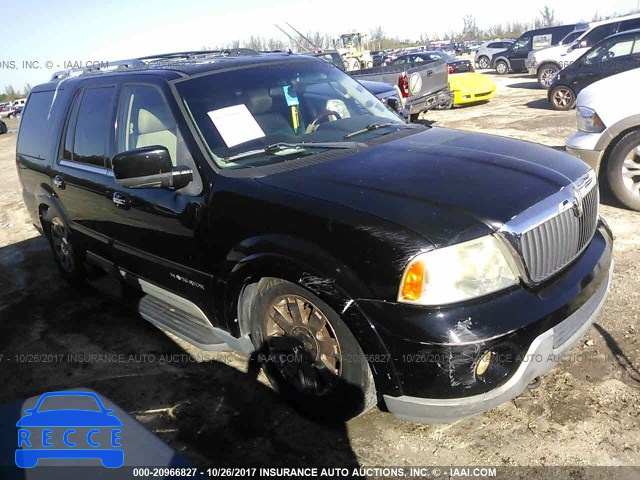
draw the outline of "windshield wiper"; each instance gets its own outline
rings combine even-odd
[[[347,134],[342,137],[346,139],[365,133],[382,128],[387,127],[393,126],[407,128],[414,128],[414,125],[407,124],[394,122],[383,122],[379,123],[374,123],[370,124],[363,128]]]
[[[302,150],[309,148],[338,149],[348,149],[367,146],[366,144],[358,142],[303,142],[293,143],[281,142],[268,145],[261,149],[251,150],[231,156],[225,159],[225,161],[230,162],[248,157],[267,153],[268,154],[276,153],[281,151],[290,149],[295,151]]]

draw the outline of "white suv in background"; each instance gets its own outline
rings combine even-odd
[[[487,69],[491,67],[491,59],[494,54],[505,50],[508,48],[514,43],[514,39],[499,39],[486,42],[481,45],[476,52],[474,60],[477,68],[483,69]]]
[[[591,22],[588,29],[575,39],[572,44],[567,44],[567,37],[575,32],[573,32],[563,39],[562,45],[531,52],[525,63],[529,73],[537,76],[539,85],[547,89],[558,71],[570,65],[596,43],[613,34],[640,28],[640,13],[596,22]]]
[[[577,131],[566,142],[567,151],[577,156],[599,173],[601,186],[609,189],[616,199],[629,208],[640,211],[640,96],[634,94],[621,96],[622,92],[632,92],[640,83],[640,69],[633,69],[601,80],[585,88],[578,96],[576,105]]]

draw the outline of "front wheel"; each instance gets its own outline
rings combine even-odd
[[[616,145],[612,150],[604,167],[604,172],[605,179],[615,198],[625,206],[636,211],[640,211],[640,130],[636,130],[625,135]]]
[[[564,111],[572,109],[575,105],[576,101],[576,97],[574,91],[569,87],[563,85],[553,88],[550,95],[550,100],[553,106],[557,110],[562,110]]]
[[[538,82],[541,87],[547,89],[550,87],[552,82],[559,70],[559,68],[555,65],[547,64],[542,66],[539,70],[538,75]]]
[[[345,421],[367,411],[375,405],[377,399],[373,377],[367,359],[354,336],[336,312],[317,296],[295,284],[279,279],[264,280],[258,291],[255,305],[251,337],[258,352],[258,359],[273,387],[280,393],[297,409],[308,416],[321,420],[335,422]]]
[[[500,60],[496,62],[496,64],[495,69],[498,74],[503,75],[508,73],[509,69],[507,62],[503,60]]]

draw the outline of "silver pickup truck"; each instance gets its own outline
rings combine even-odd
[[[350,72],[350,75],[360,81],[376,81],[398,86],[404,106],[409,112],[409,121],[415,121],[421,112],[440,106],[444,106],[450,103],[452,94],[448,86],[448,73],[446,60],[442,59],[428,63],[392,65],[371,68]]]

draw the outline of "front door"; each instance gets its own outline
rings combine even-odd
[[[118,109],[115,153],[125,152],[133,149],[155,145],[167,147],[174,165],[185,165],[191,167],[194,173],[194,182],[179,191],[166,188],[145,188],[135,189],[123,187],[111,176],[113,221],[108,228],[108,235],[113,241],[113,254],[118,267],[150,284],[185,298],[199,306],[212,320],[211,301],[212,276],[205,272],[206,238],[202,231],[206,223],[203,218],[205,205],[202,183],[191,156],[184,143],[174,115],[160,87],[146,84],[123,85]]]

